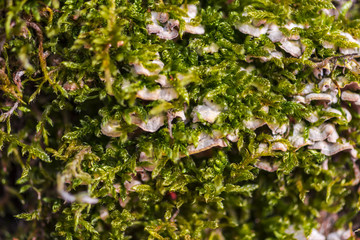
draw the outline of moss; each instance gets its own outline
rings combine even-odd
[[[359,225],[359,199],[358,188],[360,173],[357,163],[359,143],[359,43],[359,4],[350,1],[266,0],[201,1],[165,0],[93,0],[89,1],[59,0],[37,1],[26,0],[0,2],[0,141],[1,151],[0,238],[83,239],[303,239],[307,236],[338,234],[346,229],[353,239]]]

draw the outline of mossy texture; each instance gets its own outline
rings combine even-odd
[[[360,227],[359,196],[360,171],[357,162],[360,143],[360,66],[357,61],[360,57],[360,4],[353,1],[304,0],[27,0],[0,0],[0,117],[0,239],[7,239],[256,239],[330,239],[329,235],[356,239],[356,230]]]

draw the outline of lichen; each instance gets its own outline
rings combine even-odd
[[[359,3],[354,1],[304,0],[82,0],[0,1],[0,173],[2,184],[0,188],[0,239],[278,239],[355,239],[359,225],[359,194],[360,172],[358,164],[360,141],[360,24]]]

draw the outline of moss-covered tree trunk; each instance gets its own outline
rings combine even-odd
[[[356,230],[360,228],[359,201],[360,172],[357,161],[360,142],[360,4],[353,0],[128,0],[1,0],[0,6],[0,239],[292,239],[356,239]]]

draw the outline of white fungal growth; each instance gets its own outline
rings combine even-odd
[[[287,150],[287,146],[284,144],[280,142],[275,142],[274,144],[273,142],[271,149],[274,151],[281,151],[286,152]]]
[[[145,87],[137,92],[137,97],[142,99],[145,100],[151,101],[160,100],[170,101],[174,99],[178,98],[178,94],[174,88],[167,79],[165,75],[159,75],[159,78],[155,81],[161,85],[161,88],[150,91]]]
[[[299,28],[304,29],[304,26],[301,24],[296,24],[292,22],[288,22],[290,23],[287,23],[284,27],[288,29],[288,30],[292,30],[294,28]]]
[[[178,94],[174,88],[164,88],[166,89],[161,89],[160,94],[159,100],[160,99],[167,101],[170,101],[174,99],[178,98]]]
[[[309,130],[309,140],[314,141],[314,142],[327,140],[332,143],[335,143],[339,136],[336,130],[334,125],[329,123],[327,124],[323,124],[318,127],[311,127]]]
[[[335,85],[331,79],[332,78],[325,78],[321,80],[318,85],[320,90],[320,91],[325,92],[329,90],[337,90],[336,86]]]
[[[185,27],[185,32],[192,34],[204,34],[205,32],[205,30],[203,26],[201,25],[197,26],[193,26],[189,24],[186,24]]]
[[[194,26],[191,24],[191,20],[195,18],[197,15],[198,9],[197,11],[197,6],[192,4],[188,4],[187,7],[187,13],[188,17],[182,17],[184,20],[186,24],[185,25],[185,32],[192,34],[204,34],[205,32],[204,26],[200,25],[196,26]],[[183,4],[182,8],[186,7]]]
[[[260,160],[256,162],[255,165],[258,168],[268,172],[274,172],[279,168],[280,164],[278,163],[274,163],[272,164],[267,161],[263,160]]]
[[[150,171],[150,172],[154,170],[155,166],[153,162],[153,158],[146,155],[145,152],[142,152],[140,153],[139,162],[147,162],[150,164],[147,166],[143,167],[146,171]]]
[[[345,114],[345,116],[343,116],[342,112],[340,110],[328,107],[329,108],[323,109],[323,111],[328,112],[334,113],[338,115],[339,115],[338,119],[341,120],[348,122],[350,122],[352,120],[352,116],[348,109],[344,108],[342,108],[342,110]],[[329,117],[328,119],[330,119]]]
[[[266,123],[265,121],[261,119],[257,119],[253,117],[251,119],[246,121],[244,120],[243,122],[246,128],[251,129],[249,130],[254,130],[260,127],[265,125]]]
[[[132,188],[135,186],[143,184],[141,183],[143,182],[133,179],[129,181],[125,181],[124,184],[125,187],[127,191],[132,192],[136,191]]]
[[[199,137],[199,140],[197,146],[191,145],[187,147],[187,152],[188,150],[189,155],[196,154],[210,149],[214,147],[225,147],[227,146],[226,142],[222,139],[216,139],[211,137],[207,134],[203,133],[201,133]]]
[[[89,196],[87,192],[82,192],[75,194],[76,195],[71,194],[65,190],[65,176],[62,176],[58,175],[57,180],[57,191],[60,196],[66,201],[71,203],[76,201],[78,202],[90,204],[94,204],[98,203],[99,200],[97,198],[93,198]]]
[[[156,70],[155,70],[152,72],[144,67],[141,63],[134,63],[132,64],[134,68],[135,73],[139,75],[152,76],[159,74],[159,72],[163,69],[164,65],[164,64],[161,60],[157,59],[149,62],[155,64],[156,64],[160,67]]]
[[[287,145],[279,141],[283,138],[282,137],[281,135],[276,135],[273,137],[273,141],[271,143],[271,150],[274,151],[282,151],[284,152],[288,150],[288,149]]]
[[[268,29],[267,33],[270,40],[275,43],[275,42],[279,42],[285,38],[285,37],[281,31],[280,32],[279,26],[275,24],[271,24],[268,28]]]
[[[144,88],[138,91],[136,95],[136,97],[137,97],[144,100],[154,101],[155,100],[159,100],[160,98],[161,89],[156,89],[151,91],[144,87]]]
[[[143,121],[138,117],[134,115],[131,115],[131,123],[136,125],[142,129],[143,130],[149,132],[156,132],[160,127],[164,125],[164,123],[165,117],[161,115],[152,117],[146,121]]]
[[[157,19],[160,23],[164,23],[168,21],[169,19],[169,14],[167,13],[159,13],[158,12],[156,20]]]
[[[341,32],[340,35],[344,36],[348,39],[347,40],[353,43],[357,44],[357,47],[351,48],[339,48],[340,53],[347,55],[348,54],[360,54],[360,40],[357,39],[357,40],[353,38],[353,36],[351,34],[343,32]]]
[[[308,122],[313,123],[317,122],[319,120],[319,116],[317,112],[312,112],[305,118]]]
[[[174,39],[178,37],[179,33],[178,29],[180,24],[178,20],[173,19],[169,19],[169,14],[167,13],[151,12],[151,19],[152,23],[147,25],[147,30],[149,34],[156,34],[160,38],[166,40],[170,40]],[[194,26],[191,22],[197,15],[197,7],[192,4],[187,4],[187,17],[182,17],[185,22],[184,32],[195,34],[205,34],[205,29],[203,25]],[[182,7],[184,10],[184,5]]]
[[[329,95],[331,94],[321,93],[311,93],[307,95],[306,94],[305,101],[308,105],[311,101],[320,101],[333,102],[333,96]]]
[[[165,75],[160,75],[157,77],[159,78],[154,81],[158,83],[163,87],[166,88],[170,88],[173,87]]]
[[[181,111],[178,111],[173,113],[173,117],[175,118],[179,117],[182,121],[186,121],[186,118],[185,113],[182,109]]]
[[[256,150],[256,155],[259,156],[266,156],[270,154],[270,150],[268,144],[264,143],[260,143],[257,149]]]
[[[266,62],[272,59],[272,58],[276,58],[281,59],[283,56],[282,52],[276,51],[271,51],[270,49],[269,53],[270,55],[266,57],[259,57],[259,58],[262,62]]]
[[[305,98],[305,97],[299,95],[295,95],[297,96],[294,96],[294,102],[298,103],[302,103],[305,104],[306,103]]]
[[[314,83],[310,83],[306,84],[304,88],[300,93],[300,95],[306,95],[312,93],[313,93],[315,87]]]
[[[325,141],[321,141],[317,142],[307,148],[312,149],[318,149],[322,151],[320,152],[327,156],[331,156],[336,154],[342,151],[351,150],[353,149],[353,146],[349,143],[344,141],[344,139],[342,139],[344,143],[329,143]]]
[[[204,105],[199,105],[194,108],[192,114],[191,114],[193,118],[193,123],[198,122],[202,119],[210,123],[214,123],[216,119],[221,112],[221,107],[218,105],[206,99],[203,100]]]
[[[307,145],[313,144],[313,142],[309,140],[304,138],[304,135],[305,125],[302,121],[301,123],[296,123],[293,128],[293,134],[288,139],[293,146],[297,149]]]
[[[119,137],[123,134],[122,133],[120,130],[120,121],[114,120],[110,120],[104,124],[101,125],[101,130],[102,134],[103,134],[110,137]]]
[[[255,37],[259,37],[261,35],[266,33],[268,29],[268,26],[259,27],[254,27],[253,25],[245,23],[235,26],[241,32],[245,34],[247,34]]]
[[[342,100],[352,102],[356,105],[360,105],[360,95],[349,91],[343,91],[341,97]]]
[[[171,40],[176,38],[179,34],[177,29],[175,29],[175,27],[179,27],[179,21],[172,19],[168,20],[168,15],[165,13],[151,12],[151,18],[152,24],[148,24],[146,28],[149,34],[155,34],[160,37],[159,38],[167,40]],[[163,23],[167,22],[164,27],[163,27],[158,23]]]
[[[326,240],[326,237],[320,233],[315,229],[313,229],[310,235],[307,239],[310,240]]]
[[[341,229],[340,229],[335,232],[333,232],[329,234],[328,233],[327,240],[341,240],[350,239],[352,235],[352,231],[349,229],[347,230]]]
[[[136,95],[139,98],[150,101],[161,100],[170,101],[179,97],[175,89],[174,88],[156,89],[151,91],[144,87],[143,89],[138,91]]]
[[[214,53],[218,52],[219,48],[219,46],[215,43],[211,43],[210,45],[205,47],[201,50],[203,50],[203,52],[210,53]]]
[[[283,40],[281,42],[280,48],[281,48],[288,53],[293,56],[298,58],[299,57],[302,55],[301,45],[299,41]]]
[[[283,134],[287,131],[288,127],[288,124],[281,124],[283,125],[275,124],[271,124],[269,123],[267,124],[270,129],[271,129],[273,134],[275,135],[276,134]]]
[[[229,141],[233,142],[237,142],[239,139],[239,131],[237,128],[235,131],[226,135],[226,137]]]
[[[335,45],[334,44],[327,41],[323,41],[322,44],[323,47],[327,49],[335,49]]]

